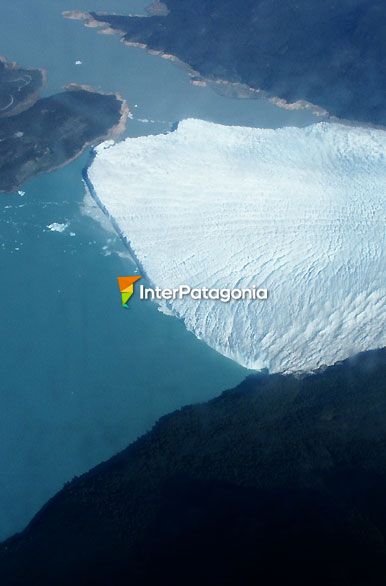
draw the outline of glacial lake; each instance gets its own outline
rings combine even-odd
[[[182,323],[159,312],[154,304],[134,301],[128,311],[121,309],[116,277],[123,274],[132,274],[135,268],[124,245],[92,201],[85,201],[82,173],[91,155],[86,153],[64,168],[34,178],[23,187],[25,196],[1,194],[0,237],[2,319],[0,333],[1,358],[0,425],[0,539],[22,529],[42,505],[67,481],[117,452],[150,428],[159,417],[186,404],[207,400],[236,385],[248,374],[246,370],[215,352],[186,331]],[[196,117],[221,123],[269,127],[310,124],[316,120],[309,112],[286,112],[263,100],[233,99],[219,95],[211,89],[192,86],[184,69],[140,49],[125,47],[116,36],[101,35],[79,22],[63,19],[62,10],[97,10],[121,13],[143,13],[148,1],[98,0],[34,0],[14,0],[3,5],[0,23],[0,54],[25,66],[46,68],[48,77],[45,95],[59,91],[69,82],[88,84],[103,91],[118,92],[126,98],[134,117],[128,123],[126,136],[136,136],[167,131],[173,123],[187,117]],[[48,229],[53,223],[63,224],[63,232]]]

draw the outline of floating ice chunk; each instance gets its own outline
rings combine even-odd
[[[75,63],[75,65],[80,66],[78,65],[82,65],[82,61],[80,60],[76,60]]]
[[[195,301],[188,297],[168,302],[168,309],[183,320],[187,328],[221,353],[248,367],[259,369],[266,367],[272,372],[308,370],[333,363],[357,352],[386,345],[385,317],[386,313],[386,132],[324,123],[305,128],[259,129],[223,126],[197,120],[184,120],[172,133],[128,139],[115,145],[99,146],[88,175],[102,204],[130,245],[153,285],[173,288],[185,283],[193,287],[246,288],[254,285],[268,288],[269,298],[265,301]]]
[[[47,226],[47,227],[50,231],[62,233],[63,232],[67,229],[68,225],[68,223],[57,223],[55,222]]]

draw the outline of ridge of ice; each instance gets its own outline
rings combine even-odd
[[[358,352],[386,345],[386,220],[386,133],[380,130],[353,127],[332,123],[320,123],[304,128],[261,129],[224,126],[189,118],[181,122],[174,132],[128,139],[113,146],[108,142],[99,146],[88,174],[97,195],[107,212],[124,235],[153,285],[172,288],[186,283],[194,287],[231,287],[265,286],[269,291],[268,301],[232,301],[227,304],[216,301],[194,301],[189,298],[169,302],[168,308],[185,322],[186,327],[221,353],[250,368],[268,368],[271,372],[309,370],[338,361]]]

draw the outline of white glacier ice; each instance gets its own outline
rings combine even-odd
[[[269,288],[269,299],[265,301],[194,301],[189,298],[169,302],[168,308],[185,322],[186,327],[221,353],[250,368],[267,368],[272,372],[304,371],[331,364],[358,352],[386,345],[386,221],[386,133],[380,130],[321,123],[305,128],[260,129],[224,126],[188,118],[175,131],[165,134],[128,139],[118,144],[105,143],[99,146],[88,174],[97,197],[128,242],[152,284],[161,287],[177,287],[183,283],[198,287],[248,287],[254,285]]]
[[[57,232],[61,233],[65,231],[67,228],[69,224],[67,223],[60,223],[54,222],[47,226],[48,229],[53,232]]]

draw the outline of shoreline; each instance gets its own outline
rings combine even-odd
[[[105,92],[94,89],[92,86],[85,84],[79,84],[71,82],[63,87],[67,91],[76,91],[81,90],[100,95],[109,96],[114,96],[121,105],[120,110],[120,118],[116,125],[110,128],[108,132],[100,137],[97,138],[99,144],[107,140],[113,140],[119,136],[124,132],[128,118],[130,118],[131,114],[127,101],[121,94],[112,92]],[[87,146],[95,146],[94,141]]]
[[[232,97],[240,99],[263,99],[273,104],[277,107],[289,111],[306,110],[325,121],[338,123],[349,126],[385,130],[386,126],[372,123],[352,120],[335,116],[324,108],[306,100],[300,99],[293,102],[289,102],[264,90],[254,88],[242,83],[216,78],[205,78],[188,64],[175,55],[151,48],[145,43],[125,39],[126,32],[121,29],[111,27],[107,22],[94,19],[90,12],[82,11],[63,11],[62,16],[67,19],[82,21],[85,27],[99,29],[98,34],[114,35],[119,36],[122,43],[127,46],[143,49],[150,55],[158,56],[172,62],[184,70],[190,78],[190,84],[200,87],[210,86],[213,90],[218,92],[225,97]],[[137,17],[147,18],[151,17],[151,13],[147,15],[140,15]],[[153,5],[158,3],[157,0],[147,8],[147,12]],[[98,13],[101,17],[104,13]],[[134,16],[130,14],[127,18]]]
[[[100,92],[89,86],[82,84],[70,83],[63,87],[67,91],[77,91],[79,90],[86,91],[100,95],[106,95],[115,96],[117,100],[121,103],[120,112],[120,120],[104,134],[97,137],[91,141],[86,142],[75,154],[61,163],[40,171],[38,171],[20,183],[14,184],[11,190],[0,190],[0,193],[5,194],[11,194],[21,188],[26,182],[43,173],[49,173],[55,170],[60,169],[72,162],[85,153],[88,149],[92,149],[107,140],[115,140],[123,133],[126,127],[127,120],[130,115],[130,111],[127,102],[120,94],[111,92]]]
[[[213,89],[226,97],[235,97],[239,99],[264,99],[285,110],[310,110],[314,115],[322,117],[331,117],[328,111],[315,104],[302,100],[291,103],[281,98],[272,95],[260,89],[256,89],[241,83],[220,79],[205,78],[188,64],[175,55],[166,52],[162,50],[152,49],[145,43],[135,41],[131,41],[124,38],[127,33],[121,29],[111,27],[107,22],[96,20],[89,12],[79,11],[63,11],[62,16],[67,19],[81,21],[85,27],[99,29],[97,34],[114,35],[119,36],[122,43],[127,46],[143,49],[150,55],[157,56],[172,62],[184,70],[190,78],[190,84],[201,87],[211,86]],[[147,19],[150,16],[140,16]],[[151,10],[152,4],[147,10]],[[161,15],[165,17],[167,13]]]

